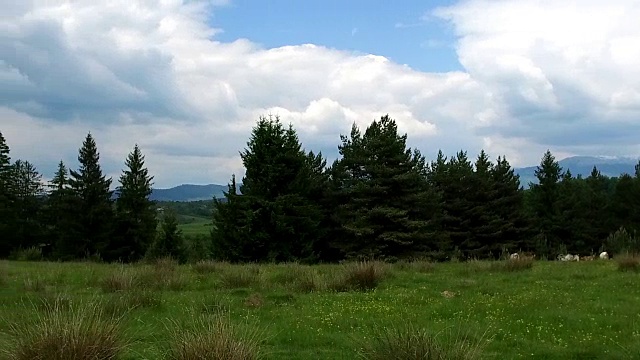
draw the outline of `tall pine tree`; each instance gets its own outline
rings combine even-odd
[[[78,199],[71,190],[69,184],[68,170],[63,161],[61,160],[58,165],[55,175],[48,185],[49,192],[46,204],[46,215],[50,245],[46,248],[51,248],[54,257],[63,260],[70,260],[75,258],[77,239],[81,236],[77,233],[78,229],[76,223],[75,214],[75,210],[79,204]]]
[[[103,175],[99,162],[99,153],[93,136],[89,132],[79,151],[78,159],[80,163],[79,171],[70,170],[70,185],[73,195],[77,197],[78,205],[73,214],[76,220],[74,228],[77,230],[78,238],[74,239],[75,247],[72,256],[78,258],[89,256],[102,255],[109,248],[113,233],[114,221],[112,194],[110,187],[112,180]]]
[[[419,152],[406,147],[407,134],[399,136],[395,120],[386,115],[378,121],[374,121],[362,135],[354,123],[350,137],[343,136],[339,151],[342,157],[333,164],[332,174],[337,193],[336,198],[342,199],[335,214],[336,222],[341,225],[343,233],[336,244],[348,258],[360,257],[386,258],[393,259],[425,255],[437,250],[438,245],[433,236],[434,228],[433,220],[437,209],[438,200],[435,192],[430,188],[426,178],[427,170],[425,159]]]
[[[39,245],[44,239],[43,215],[42,217],[44,188],[42,182],[42,177],[31,163],[27,161],[16,160],[12,167],[12,185],[15,198],[14,208],[16,219],[14,247],[19,248],[26,248]]]
[[[117,242],[112,243],[106,256],[111,259],[118,259],[122,261],[136,261],[143,257],[154,239],[157,226],[155,203],[149,199],[152,192],[152,183],[153,177],[149,175],[148,170],[144,165],[144,157],[137,144],[124,162],[127,167],[119,178],[120,185],[117,189],[118,196],[116,202],[118,230],[115,238]]]
[[[11,188],[11,178],[12,174],[11,167],[10,149],[2,133],[0,131],[0,257],[7,257],[13,246],[13,238],[15,222],[15,212],[13,208],[14,198]]]
[[[246,149],[240,154],[246,170],[240,189],[241,195],[233,194],[232,187],[226,195],[228,203],[217,208],[218,215],[214,219],[214,226],[218,231],[213,237],[213,252],[231,261],[253,260],[258,261],[316,261],[318,256],[313,252],[321,238],[322,206],[313,201],[314,187],[318,183],[317,174],[313,167],[312,154],[307,154],[303,151],[296,132],[290,125],[287,130],[278,119],[261,117],[254,128]],[[229,221],[243,230],[229,233],[220,230],[230,227],[225,221]],[[239,214],[233,219],[225,213]],[[223,245],[231,248],[222,249]]]
[[[535,171],[535,175],[538,180],[538,184],[531,184],[530,189],[530,201],[529,208],[536,225],[536,231],[539,242],[537,246],[537,252],[542,255],[547,255],[551,257],[555,257],[560,249],[562,242],[562,216],[560,212],[560,182],[563,176],[562,169],[551,152],[548,149],[543,156],[540,164]]]

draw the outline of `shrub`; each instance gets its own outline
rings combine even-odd
[[[28,248],[15,250],[10,254],[9,258],[13,260],[22,261],[41,261],[43,258],[42,248],[33,246]]]
[[[80,359],[117,359],[128,344],[120,332],[120,318],[105,316],[99,303],[91,303],[63,306],[58,302],[44,308],[43,314],[38,312],[35,320],[22,319],[18,322],[10,324],[8,332],[10,339],[9,345],[0,351],[7,359],[16,360],[57,360]]]
[[[103,291],[107,293],[123,291],[131,289],[138,285],[138,280],[135,275],[131,272],[126,271],[123,267],[118,271],[111,273],[105,278],[100,282],[100,286]]]
[[[333,279],[329,286],[332,290],[339,291],[348,291],[352,290],[361,291],[365,291],[375,289],[379,284],[387,273],[387,265],[378,261],[362,261],[344,265],[343,272]]]
[[[255,328],[251,330],[243,331],[221,315],[217,314],[212,318],[204,315],[192,320],[190,325],[183,325],[173,322],[170,330],[170,347],[166,358],[173,360],[247,360],[262,359],[264,355],[260,348],[260,344],[263,340],[263,334]]]
[[[622,255],[615,258],[618,265],[618,270],[625,272],[640,272],[640,257],[627,254],[628,255]]]
[[[253,286],[259,283],[260,279],[260,271],[258,267],[235,267],[227,269],[222,275],[221,278],[221,286],[228,289],[241,288],[245,288]]]
[[[192,265],[191,267],[193,271],[199,274],[206,274],[220,272],[224,267],[229,265],[226,263],[222,263],[209,260],[201,260]]]
[[[621,254],[624,253],[636,253],[640,252],[640,237],[634,236],[636,234],[631,234],[623,227],[621,227],[613,233],[609,235],[605,241],[605,248],[611,253]]]
[[[516,259],[509,259],[505,261],[499,261],[491,263],[490,269],[494,271],[511,272],[515,272],[527,270],[532,269],[534,261],[532,258],[521,257]]]
[[[408,325],[397,328],[385,328],[375,331],[369,343],[360,343],[358,355],[361,359],[370,360],[396,360],[412,359],[435,360],[471,360],[480,358],[485,342],[484,336],[479,338],[472,336],[470,332],[453,334],[447,338],[443,338],[442,333],[434,334],[426,330],[417,328],[412,325]]]

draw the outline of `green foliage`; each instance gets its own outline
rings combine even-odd
[[[419,251],[435,250],[438,245],[434,243],[432,235],[435,229],[432,221],[437,211],[437,196],[426,181],[426,166],[424,157],[416,150],[406,148],[406,135],[398,135],[396,122],[388,116],[384,116],[378,121],[374,121],[366,130],[363,135],[354,123],[350,137],[342,136],[342,145],[338,147],[342,157],[333,164],[331,171],[333,190],[333,197],[337,208],[332,217],[342,231],[334,243],[348,258],[369,257],[397,258],[410,256]]]
[[[24,261],[39,261],[43,259],[42,248],[33,246],[25,249],[16,249],[10,254],[9,259],[13,260]]]
[[[631,234],[623,227],[620,227],[619,229],[609,235],[606,239],[604,245],[604,249],[612,253],[619,254],[640,254],[640,238],[635,233]]]
[[[341,292],[348,291],[368,291],[377,288],[381,282],[388,273],[388,268],[384,263],[377,261],[362,261],[360,262],[350,263],[344,266],[342,273],[337,274],[337,275],[329,285],[330,289]]]
[[[640,256],[628,254],[625,254],[615,258],[615,260],[618,266],[618,270],[625,272],[640,272]]]
[[[125,164],[127,168],[122,174],[119,180],[121,185],[117,188],[118,196],[116,203],[118,227],[117,241],[110,244],[108,251],[105,255],[109,259],[117,259],[123,261],[135,261],[141,259],[154,240],[157,226],[155,203],[149,199],[152,191],[152,179],[144,165],[144,157],[136,144],[134,150],[129,154]]]
[[[179,231],[176,215],[172,210],[166,208],[162,217],[162,221],[160,225],[161,229],[158,233],[154,242],[149,248],[147,252],[146,257],[151,260],[159,259],[165,257],[169,257],[182,262],[185,260],[184,239],[180,230]]]
[[[254,128],[246,149],[241,155],[246,171],[240,191],[236,187],[234,176],[228,190],[225,194],[226,202],[215,200],[216,210],[213,217],[214,230],[212,236],[214,256],[218,259],[233,261],[274,261],[278,262],[295,260],[312,261],[316,259],[314,252],[316,245],[322,238],[323,230],[321,226],[324,214],[320,205],[313,201],[323,184],[323,171],[322,166],[317,167],[315,160],[321,159],[321,155],[307,154],[302,150],[297,134],[291,126],[287,129],[280,123],[279,118],[268,118],[261,117]]]
[[[109,248],[113,239],[114,215],[110,187],[112,180],[103,175],[99,162],[99,154],[93,137],[90,132],[86,137],[80,150],[78,158],[80,165],[79,171],[70,170],[70,178],[69,182],[71,191],[77,202],[76,206],[72,208],[74,223],[70,225],[77,236],[67,239],[70,243],[62,246],[65,252],[64,256],[74,258],[80,258],[93,254],[104,254]]]

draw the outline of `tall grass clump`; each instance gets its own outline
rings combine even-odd
[[[118,271],[111,273],[100,282],[100,286],[103,291],[107,293],[115,292],[124,291],[132,289],[137,286],[138,280],[133,272],[127,271],[123,267]]]
[[[516,272],[528,270],[533,268],[534,259],[527,257],[521,257],[514,259],[510,259],[502,261],[493,262],[490,267],[490,270],[496,271],[507,272]]]
[[[343,268],[342,273],[337,274],[329,285],[329,288],[336,291],[366,291],[376,289],[388,272],[387,265],[379,261],[361,261],[347,264]]]
[[[256,266],[250,266],[246,265],[244,266],[232,266],[227,268],[220,277],[222,287],[227,289],[246,288],[260,284],[260,268]]]
[[[446,336],[442,333],[434,333],[409,324],[400,327],[376,329],[368,342],[359,341],[358,358],[365,360],[401,360],[410,359],[433,360],[471,360],[480,359],[487,341],[483,335],[478,337],[468,331],[464,332],[450,333]]]
[[[626,254],[615,258],[618,266],[618,271],[629,272],[640,272],[640,256],[630,254]]]
[[[169,360],[252,360],[264,359],[264,354],[260,346],[265,339],[262,332],[256,328],[249,328],[243,329],[233,324],[225,317],[220,314],[213,315],[200,315],[187,324],[181,324],[173,320],[169,329],[170,337],[169,350],[165,358]]]
[[[128,345],[128,341],[121,334],[121,318],[106,315],[102,310],[101,304],[94,302],[71,304],[56,302],[45,307],[32,318],[24,318],[19,321],[11,323],[7,332],[9,336],[9,343],[0,352],[6,360],[59,360],[82,359],[95,359],[106,360],[119,358]]]
[[[221,272],[224,267],[229,265],[227,263],[223,263],[209,260],[201,260],[192,265],[191,267],[194,272],[201,275],[214,273]]]
[[[43,258],[42,248],[34,246],[27,248],[22,248],[15,250],[9,255],[9,259],[13,260],[22,261],[41,261]]]

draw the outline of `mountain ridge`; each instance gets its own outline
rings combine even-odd
[[[563,171],[569,169],[574,176],[581,175],[584,177],[588,177],[595,165],[603,175],[611,177],[617,177],[624,173],[633,175],[635,171],[635,166],[640,159],[632,157],[586,156],[574,156],[560,160],[559,163]],[[211,200],[214,196],[217,198],[224,198],[223,192],[228,190],[228,185],[212,184],[201,185],[189,184],[183,184],[170,188],[163,188],[153,189],[150,199],[158,201],[174,201],[183,202],[205,200]],[[520,175],[520,183],[525,189],[528,188],[530,183],[538,183],[534,173],[538,165],[518,168],[514,168],[516,174]]]

